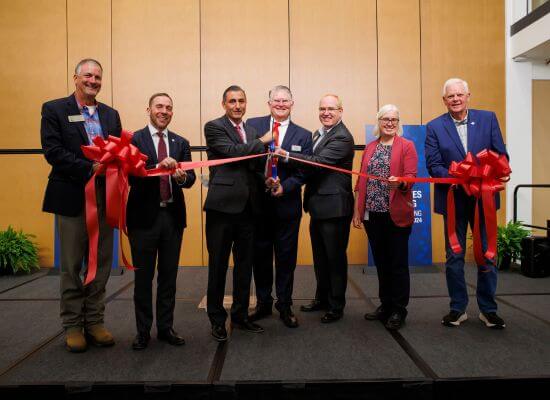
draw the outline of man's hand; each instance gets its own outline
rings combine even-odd
[[[158,162],[158,167],[166,169],[175,169],[177,166],[177,161],[174,159],[170,157],[167,157],[164,159],[159,163]]]
[[[277,147],[274,152],[274,154],[283,158],[286,158],[289,154],[288,152],[279,147]]]
[[[172,175],[172,176],[176,181],[179,185],[180,184],[184,183],[187,177],[187,173],[185,170],[178,168],[177,168],[173,174]]]
[[[278,177],[275,179],[272,177],[268,177],[267,179],[266,177],[265,184],[266,188],[270,189],[270,190],[279,185],[280,181]]]
[[[283,194],[283,187],[282,185],[278,183],[276,187],[275,185],[271,190],[271,195],[274,197],[281,197]]]
[[[273,141],[273,135],[271,131],[267,131],[261,138],[260,136],[260,141],[265,145],[271,143],[269,142]]]

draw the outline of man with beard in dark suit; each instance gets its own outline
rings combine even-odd
[[[141,350],[146,348],[150,339],[150,331],[153,319],[152,298],[152,283],[156,266],[157,276],[156,322],[158,339],[177,346],[182,345],[186,342],[173,328],[173,317],[175,305],[176,283],[183,232],[186,225],[186,209],[182,188],[190,188],[196,180],[195,173],[176,168],[178,162],[191,161],[189,141],[167,129],[173,115],[173,101],[167,93],[157,93],[151,96],[147,110],[150,120],[148,126],[134,133],[132,143],[143,153],[148,156],[147,163],[148,168],[158,167],[176,170],[171,176],[140,178],[134,177],[130,179],[131,188],[127,208],[127,224],[135,272],[134,299],[137,333],[132,346],[134,350]]]

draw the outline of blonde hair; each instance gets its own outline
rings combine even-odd
[[[393,111],[397,112],[397,116],[399,119],[400,112],[399,114],[399,110],[396,105],[391,104],[387,104],[381,107],[376,115],[376,119],[377,123],[374,127],[373,134],[374,137],[379,137],[380,135],[379,123],[379,119],[383,117],[386,113]],[[398,136],[402,136],[403,132],[401,121],[399,121],[397,125],[398,129],[397,134]]]
[[[343,105],[342,101],[339,96],[335,94],[327,93],[321,97],[321,100],[326,97],[330,97],[328,96],[335,98],[337,102],[337,105],[339,109],[343,109]]]

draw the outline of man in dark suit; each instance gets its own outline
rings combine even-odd
[[[277,299],[275,306],[280,314],[280,318],[287,327],[298,327],[298,321],[291,309],[294,273],[296,266],[299,230],[302,213],[301,187],[305,179],[303,171],[295,165],[282,162],[276,164],[277,176],[275,180],[271,175],[271,160],[266,162],[266,185],[268,189],[262,193],[262,216],[256,220],[254,243],[254,258],[253,271],[256,290],[257,304],[255,311],[248,317],[252,322],[272,314],[273,257],[275,253],[275,283]],[[270,109],[270,116],[248,119],[247,124],[261,133],[273,132],[275,145],[289,151],[310,155],[312,147],[312,133],[293,123],[289,118],[293,104],[292,93],[287,86],[277,86],[269,92],[268,105]]]
[[[301,311],[306,312],[327,310],[320,322],[327,323],[334,322],[342,318],[345,305],[345,294],[347,286],[347,249],[354,202],[351,184],[351,175],[318,167],[311,167],[311,173],[308,177],[304,197],[304,210],[310,213],[310,232],[317,285],[315,298],[312,303],[301,307]],[[342,103],[338,96],[330,94],[321,98],[319,105],[319,116],[322,126],[313,136],[313,155],[309,156],[280,149],[275,152],[284,157],[289,156],[351,170],[354,156],[354,141],[352,135],[342,121],[343,108]]]
[[[186,225],[186,209],[182,188],[190,188],[196,180],[195,174],[192,170],[186,171],[177,168],[177,161],[191,161],[190,145],[186,139],[167,129],[173,115],[173,101],[167,93],[157,93],[151,96],[147,110],[151,121],[145,128],[134,133],[132,143],[143,153],[148,156],[147,167],[152,168],[157,166],[168,169],[176,168],[174,173],[170,176],[130,179],[131,188],[127,208],[127,224],[135,273],[134,298],[137,334],[132,345],[134,350],[141,350],[146,348],[150,339],[150,331],[153,319],[152,298],[152,283],[156,265],[157,273],[156,322],[158,339],[173,345],[183,345],[186,341],[173,330],[173,317],[175,302],[177,271],[183,232]]]
[[[98,61],[91,59],[84,59],[77,64],[74,75],[75,92],[68,97],[50,101],[43,104],[41,124],[41,141],[46,160],[52,167],[45,193],[43,204],[43,211],[55,214],[60,243],[60,275],[61,317],[66,336],[65,340],[66,348],[72,352],[81,352],[87,349],[87,339],[97,346],[110,346],[114,344],[113,336],[104,326],[104,307],[105,288],[110,272],[112,262],[113,230],[105,221],[105,180],[103,176],[96,179],[99,228],[97,274],[93,282],[84,287],[80,275],[84,262],[87,258],[88,238],[86,227],[84,200],[85,185],[100,165],[85,158],[81,150],[81,145],[91,145],[94,137],[120,136],[121,124],[118,112],[105,104],[96,101],[96,97],[101,88],[102,68]]]
[[[470,95],[467,82],[453,77],[446,82],[443,89],[443,100],[448,112],[427,123],[427,135],[425,145],[426,162],[429,173],[434,177],[449,177],[448,169],[452,161],[461,162],[469,151],[475,155],[483,149],[492,150],[500,154],[507,154],[497,119],[493,112],[472,109],[468,108]],[[442,324],[451,327],[458,326],[467,319],[466,309],[468,302],[467,289],[464,276],[464,253],[468,223],[473,227],[476,199],[467,195],[462,188],[455,189],[456,219],[456,233],[463,250],[460,254],[455,254],[450,246],[447,234],[447,220],[446,199],[449,185],[435,184],[434,211],[443,215],[445,227],[446,259],[446,276],[450,300],[450,312],[442,318]],[[493,260],[487,260],[487,264],[478,271],[477,290],[477,300],[480,311],[479,318],[488,328],[501,329],[505,327],[504,320],[497,315],[497,304],[494,299],[497,285],[497,272]],[[485,252],[487,245],[485,228],[482,223],[482,247]],[[495,200],[499,206],[497,193]]]
[[[212,336],[219,341],[228,340],[225,325],[227,314],[223,306],[226,275],[231,250],[233,250],[234,267],[233,274],[233,301],[231,309],[231,319],[233,327],[256,333],[263,333],[263,328],[248,320],[248,310],[252,270],[254,217],[260,214],[259,200],[260,192],[264,182],[262,163],[255,159],[210,167],[209,191],[204,205],[206,216],[205,231],[209,256],[208,271],[207,312],[212,325]],[[255,129],[244,124],[242,119],[246,111],[246,95],[239,86],[231,86],[223,92],[222,105],[225,111],[225,115],[206,124],[204,129],[209,160],[222,159],[264,153],[266,144],[272,140],[271,131],[258,138]]]

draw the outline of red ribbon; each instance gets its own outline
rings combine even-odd
[[[94,145],[81,147],[85,157],[101,164],[85,186],[86,213],[86,222],[89,239],[88,268],[84,285],[88,284],[94,280],[97,273],[97,255],[99,232],[99,225],[97,207],[97,198],[95,180],[98,175],[105,174],[106,184],[106,221],[112,228],[118,228],[121,239],[123,232],[127,237],[126,216],[126,208],[129,189],[128,180],[129,175],[141,177],[151,177],[174,174],[175,169],[156,168],[147,170],[145,168],[148,157],[139,150],[135,145],[131,144],[133,133],[123,130],[120,137],[109,136],[107,140],[100,137],[94,138]],[[179,162],[177,168],[183,170],[220,165],[228,163],[266,156],[266,154],[257,154],[253,155],[226,159],[191,162]],[[135,269],[129,262],[121,245],[121,252],[124,265],[129,269]]]
[[[509,178],[511,171],[507,157],[490,150],[482,150],[475,157],[469,152],[464,160],[458,163],[453,161],[449,169],[449,174],[458,178],[462,187],[467,194],[476,198],[476,205],[474,218],[473,239],[475,260],[478,266],[484,266],[487,260],[493,260],[496,254],[497,244],[497,231],[496,208],[494,195],[505,188],[504,184]],[[449,189],[447,197],[447,233],[452,250],[456,254],[463,250],[456,235],[456,212],[454,198],[454,189],[456,185],[452,184]],[[487,239],[487,249],[484,254],[482,250],[479,208],[480,199],[482,203]]]

